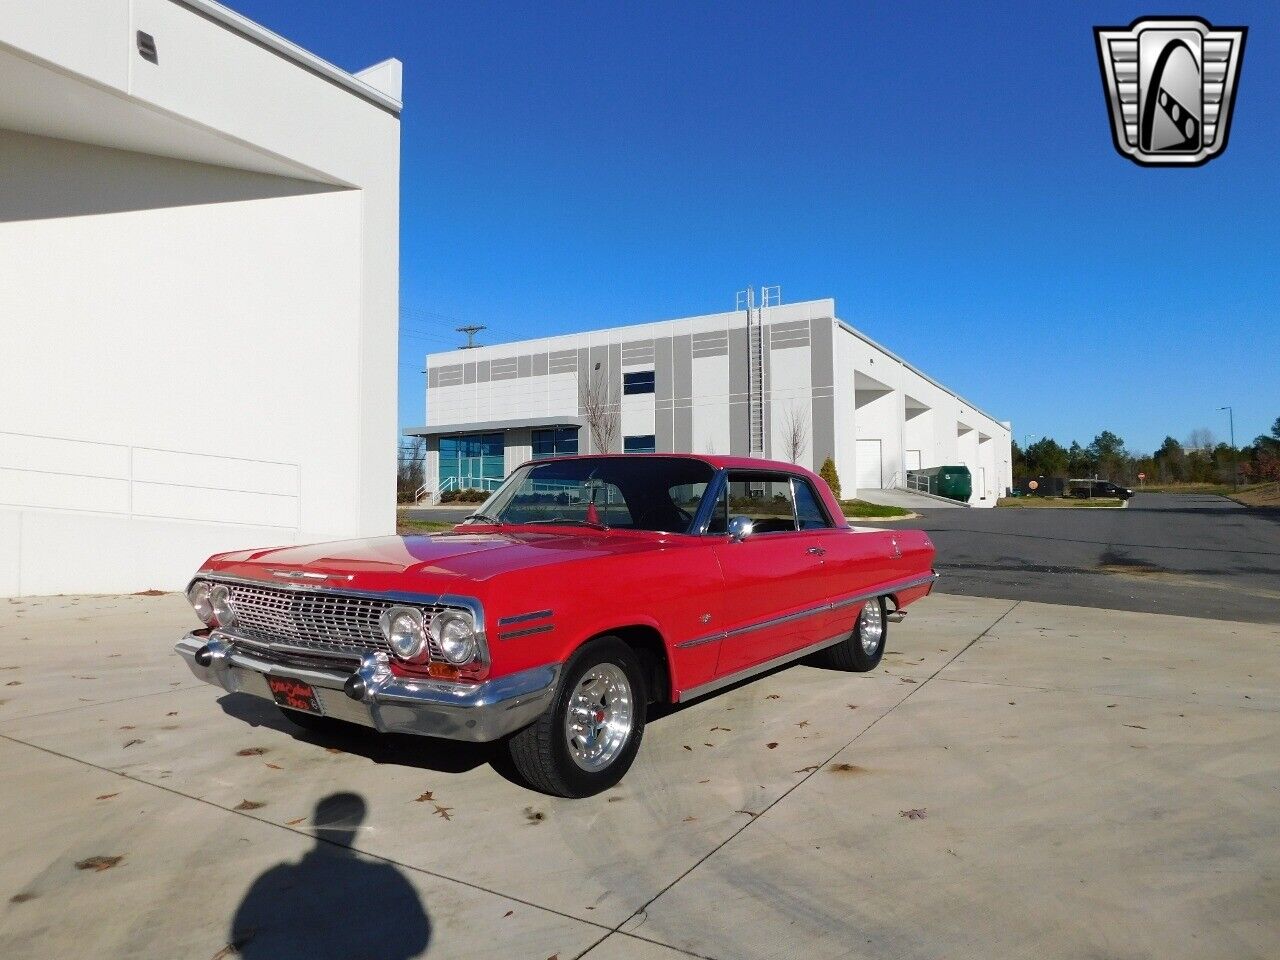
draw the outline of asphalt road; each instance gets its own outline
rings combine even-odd
[[[858,523],[896,528],[917,527],[928,531],[939,548],[937,591],[955,594],[1264,623],[1280,623],[1280,511],[1245,508],[1223,497],[1200,495],[1137,494],[1126,509],[942,509],[926,512],[920,519],[881,524],[862,520]],[[415,512],[442,521],[461,521],[472,509],[434,510]]]
[[[918,527],[929,532],[938,547],[938,592],[1263,623],[1280,623],[1280,511],[1245,508],[1223,497],[1199,495],[1136,494],[1127,509],[1001,509],[939,510],[893,527]]]

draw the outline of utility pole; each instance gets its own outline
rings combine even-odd
[[[1238,490],[1238,452],[1235,444],[1234,435],[1233,409],[1230,405],[1219,408],[1219,411],[1226,410],[1229,415],[1229,421],[1230,439],[1232,451],[1233,490]]]
[[[456,328],[456,332],[462,333],[466,334],[468,339],[466,344],[459,349],[472,349],[478,346],[474,341],[475,334],[487,328],[483,325],[467,325]]]

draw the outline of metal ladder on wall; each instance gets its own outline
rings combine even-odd
[[[764,397],[768,388],[765,375],[764,312],[768,307],[780,305],[780,286],[760,287],[760,302],[757,307],[754,288],[748,288],[738,294],[737,309],[745,309],[747,316],[748,338],[748,386],[749,446],[751,456],[764,457],[766,450],[767,433],[764,412]]]

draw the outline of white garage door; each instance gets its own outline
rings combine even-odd
[[[881,441],[877,440],[857,440],[855,453],[856,461],[856,486],[860,489],[880,489],[883,483],[882,476]]]

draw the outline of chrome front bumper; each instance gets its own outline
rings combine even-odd
[[[494,741],[531,723],[549,706],[558,678],[558,665],[542,666],[478,683],[457,683],[427,679],[410,679],[393,675],[384,660],[368,655],[354,673],[281,664],[251,654],[216,635],[190,633],[174,646],[196,677],[231,692],[244,693],[275,702],[266,682],[266,676],[287,677],[312,685],[325,716],[385,731],[477,742]]]

